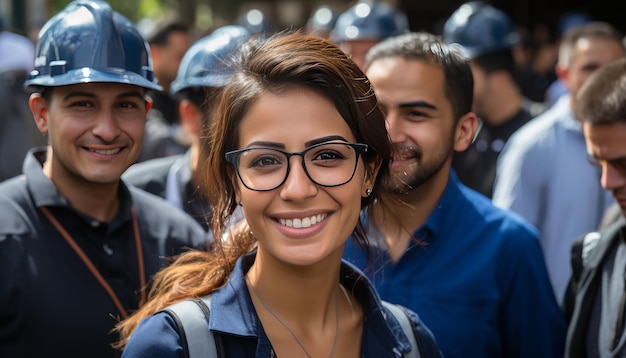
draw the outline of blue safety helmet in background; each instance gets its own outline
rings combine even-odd
[[[251,9],[240,15],[237,20],[236,24],[244,27],[254,35],[257,34],[261,34],[262,36],[266,36],[272,32],[272,25],[267,15],[262,10],[254,8],[256,9]]]
[[[322,5],[315,9],[308,20],[305,27],[308,32],[319,32],[330,33],[333,29],[337,21],[339,14],[333,7],[326,5]]]
[[[85,0],[78,0],[72,2],[64,9],[48,20],[40,30],[35,50],[35,67],[24,84],[24,88],[59,86],[83,83],[100,82],[125,83],[155,90],[161,90],[154,75],[150,56],[149,47],[132,22],[114,10],[105,1]]]
[[[593,18],[588,13],[576,12],[566,12],[560,16],[557,26],[557,34],[562,37],[567,31],[571,29],[588,23],[593,21]]]
[[[359,2],[351,7],[340,15],[331,34],[331,40],[336,43],[340,43],[345,41],[366,40],[382,40],[389,37],[405,33],[409,31],[408,19],[404,13],[393,8],[389,5],[385,3],[379,2],[372,4],[365,2]]]
[[[450,43],[455,43],[461,46],[464,55],[471,59],[482,55],[488,53],[509,49],[521,43],[521,39],[511,19],[502,11],[488,4],[478,1],[473,1],[461,5],[447,20],[444,25],[442,37],[445,42]]]
[[[188,49],[183,58],[179,67],[176,79],[172,83],[170,87],[170,92],[174,95],[187,88],[200,87],[222,87],[229,83],[231,77],[234,71],[234,66],[232,65],[233,55],[252,34],[244,27],[237,25],[229,25],[218,28],[210,34],[198,40]]]

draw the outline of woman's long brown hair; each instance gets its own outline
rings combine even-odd
[[[227,151],[237,149],[239,123],[256,100],[265,93],[278,93],[299,87],[312,89],[331,100],[359,142],[368,144],[370,150],[362,156],[365,164],[381,164],[374,187],[378,188],[381,180],[386,176],[391,150],[383,116],[378,107],[371,85],[360,69],[335,45],[324,39],[295,32],[278,33],[267,40],[253,39],[244,47],[236,64],[237,70],[230,84],[224,88],[209,136],[206,140],[210,145],[206,160],[201,167],[203,172],[202,188],[212,207],[211,231],[215,240],[211,251],[190,251],[182,254],[154,276],[147,303],[128,318],[118,324],[115,329],[122,335],[116,347],[122,349],[141,320],[176,302],[209,294],[226,284],[237,259],[254,249],[256,242],[243,222],[232,227],[230,220],[236,207],[235,194],[236,175],[224,156]],[[361,246],[368,247],[364,226],[359,220],[353,236]],[[375,189],[372,195],[362,199],[361,208],[371,208],[371,204],[379,197]],[[377,165],[365,165],[370,169]]]

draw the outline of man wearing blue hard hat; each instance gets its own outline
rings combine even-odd
[[[243,43],[253,35],[245,28],[238,25],[229,25],[218,28],[210,34],[198,40],[191,46],[182,59],[177,76],[171,85],[170,92],[179,99],[178,109],[183,130],[189,135],[191,142],[190,148],[183,154],[161,158],[157,158],[135,164],[124,173],[123,177],[125,181],[164,198],[171,204],[185,211],[204,227],[207,232],[211,213],[208,201],[200,196],[198,186],[201,174],[201,159],[206,157],[204,151],[209,144],[212,110],[217,104],[222,88],[228,84],[235,68],[233,59]]]
[[[365,58],[368,50],[377,43],[389,37],[405,33],[409,31],[408,21],[405,14],[393,8],[389,5],[383,2],[373,2],[359,1],[339,16],[330,35],[330,39],[340,47],[343,51],[349,55],[352,59],[360,68],[364,68]]]
[[[48,147],[32,148],[25,158],[22,175],[0,183],[0,350],[0,357],[114,357],[119,354],[110,346],[119,338],[110,332],[117,322],[144,303],[151,276],[166,264],[168,256],[175,255],[190,247],[206,248],[207,236],[200,226],[181,211],[173,209],[162,199],[125,184],[119,177],[136,159],[140,151],[147,114],[151,105],[146,95],[148,89],[161,89],[153,75],[149,47],[130,21],[115,11],[104,1],[77,0],[71,3],[47,22],[40,31],[35,52],[35,68],[23,85],[32,92],[29,105],[39,132],[48,135]]]
[[[474,1],[463,4],[455,10],[445,23],[442,36],[444,41],[459,46],[469,61],[474,79],[474,95],[473,110],[481,121],[482,126],[473,143],[466,151],[455,153],[453,160],[453,167],[464,184],[490,198],[492,194],[496,170],[497,158],[511,134],[543,110],[542,106],[525,98],[517,81],[518,75],[513,55],[513,48],[520,43],[520,37],[511,20],[503,11],[481,1]]]

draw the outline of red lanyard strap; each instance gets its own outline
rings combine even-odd
[[[46,216],[61,235],[79,257],[112,299],[115,305],[123,318],[128,318],[128,313],[121,303],[117,295],[99,271],[88,257],[72,237],[46,207],[39,208]],[[139,231],[138,222],[134,207],[131,207],[131,212],[135,242],[137,253],[138,267],[140,283],[140,306],[146,302],[146,283],[143,253]]]

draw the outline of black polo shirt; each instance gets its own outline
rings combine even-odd
[[[497,126],[494,126],[484,123],[475,140],[464,152],[455,152],[453,156],[452,166],[462,183],[488,197],[491,198],[496,174],[497,159],[509,138],[514,132],[533,118],[527,109],[523,108],[513,117],[509,120]]]
[[[137,310],[139,303],[140,278],[130,207],[134,205],[137,215],[147,280],[168,262],[166,257],[178,254],[188,248],[205,248],[208,243],[208,236],[198,224],[181,211],[173,208],[162,199],[136,188],[121,183],[119,191],[120,210],[110,223],[101,222],[76,211],[58,191],[51,180],[43,174],[42,167],[46,151],[32,149],[24,161],[24,175],[0,183],[0,357],[115,357],[119,354],[109,347],[118,337],[110,332],[121,316],[111,298],[82,261],[39,209],[45,205],[86,254],[115,292],[127,311]]]

